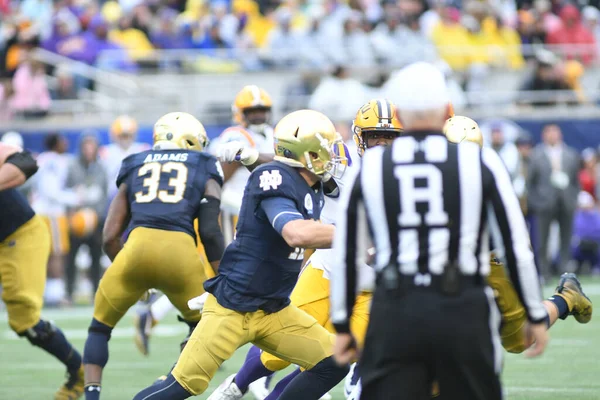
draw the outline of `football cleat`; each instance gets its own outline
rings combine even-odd
[[[567,303],[569,310],[569,315],[572,315],[578,322],[583,324],[587,323],[591,320],[593,308],[592,302],[585,294],[577,277],[574,273],[565,273],[561,275],[555,294],[561,296]]]
[[[218,386],[208,398],[207,400],[237,400],[241,399],[244,395],[237,385],[234,381],[236,375],[234,374],[228,377],[225,381]]]
[[[84,370],[82,365],[77,371],[73,372],[67,372],[67,380],[59,389],[56,393],[54,397],[55,400],[74,400],[78,399],[83,395],[84,389]]]
[[[136,346],[141,353],[146,356],[149,354],[149,340],[152,329],[157,323],[152,316],[150,310],[150,306],[157,296],[155,293],[151,293],[146,299],[142,300],[145,304],[140,308],[134,318],[134,324],[135,334],[134,339]]]
[[[267,377],[263,377],[251,383],[248,388],[249,392],[253,395],[256,400],[264,400],[268,396],[270,392],[267,386]]]

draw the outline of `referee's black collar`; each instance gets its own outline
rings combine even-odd
[[[445,134],[441,131],[429,130],[404,130],[399,137],[411,136],[417,138],[423,138],[429,136],[444,136],[445,138]]]

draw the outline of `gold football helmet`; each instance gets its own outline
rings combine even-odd
[[[155,123],[153,135],[154,150],[181,149],[187,149],[197,151],[202,151],[207,146],[209,141],[204,126],[193,116],[187,113],[181,112],[173,112],[167,114],[162,117]]]
[[[455,116],[448,119],[444,125],[443,132],[449,141],[455,143],[459,143],[466,140],[476,143],[481,147],[483,147],[483,135],[477,123],[473,120],[464,116]]]
[[[378,134],[390,135],[393,138],[397,137],[403,130],[402,126],[398,118],[396,107],[393,103],[385,99],[374,99],[362,106],[358,111],[352,125],[353,138],[357,146],[359,155],[362,156],[368,146],[367,135]]]
[[[116,118],[111,125],[110,130],[110,135],[112,140],[115,141],[124,137],[128,137],[135,138],[138,130],[138,125],[136,120],[131,117],[126,115],[123,115]]]
[[[270,95],[263,89],[255,85],[248,85],[243,88],[236,96],[232,105],[232,110],[234,123],[241,125],[256,133],[263,133],[270,119],[270,113],[272,106],[272,101]],[[255,115],[246,115],[253,110],[260,111],[264,111],[264,113],[258,113]]]
[[[342,139],[331,121],[322,113],[311,110],[302,110],[289,113],[275,126],[274,139],[275,160],[297,168],[304,168],[327,181],[332,177],[340,179],[348,162],[348,158],[344,155]]]

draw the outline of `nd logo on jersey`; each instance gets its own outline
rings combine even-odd
[[[279,170],[272,170],[270,171],[263,171],[260,177],[260,182],[259,187],[263,189],[263,191],[267,191],[271,189],[276,189],[282,182],[282,177]]]

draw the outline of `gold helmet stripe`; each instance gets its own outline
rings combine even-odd
[[[252,104],[255,105],[261,104],[261,96],[260,89],[258,86],[254,85],[250,85],[249,88],[250,91],[253,97],[253,101]]]

